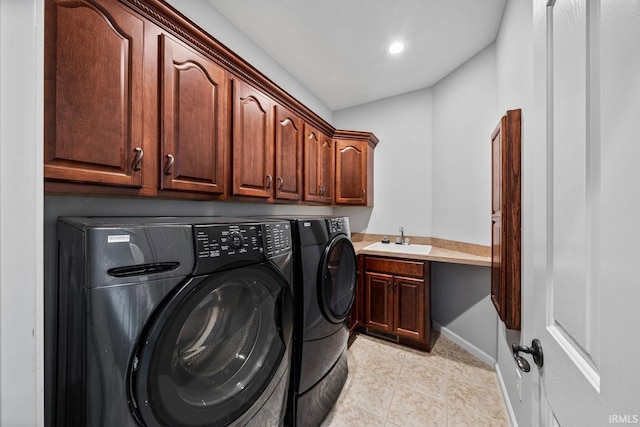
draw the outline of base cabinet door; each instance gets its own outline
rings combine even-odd
[[[404,277],[394,277],[394,333],[400,335],[419,340],[424,339],[425,333],[425,324],[424,320],[425,312],[425,285],[424,280]]]
[[[44,114],[44,177],[48,180],[141,187],[144,169],[141,163],[144,152],[142,132],[143,62],[144,21],[114,0],[103,0],[99,6],[86,1],[45,0],[45,5]]]
[[[393,311],[394,307],[393,300],[393,284],[394,280],[393,275],[373,273],[365,273],[365,318],[364,323],[366,327],[371,327],[384,332],[393,332]]]
[[[364,256],[364,320],[363,325],[368,333],[383,332],[387,338],[394,338],[401,343],[409,345],[426,350],[430,350],[430,334],[431,326],[430,303],[430,262],[382,257]]]

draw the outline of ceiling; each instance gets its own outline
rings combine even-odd
[[[505,5],[505,0],[234,0],[206,0],[225,17],[333,111],[412,91],[433,85],[495,40]],[[386,52],[387,45],[400,38],[406,46],[401,54],[393,56]]]

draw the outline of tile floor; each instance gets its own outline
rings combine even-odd
[[[436,335],[432,351],[428,353],[412,349],[360,334],[351,345],[348,352],[349,376],[338,402],[323,423],[323,427],[396,426],[506,426],[510,424],[495,370],[443,336]]]

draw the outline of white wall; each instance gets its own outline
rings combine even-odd
[[[522,401],[518,396],[516,385],[516,365],[512,356],[511,345],[514,341],[529,346],[532,339],[531,325],[533,317],[530,311],[534,285],[533,280],[532,243],[533,221],[532,210],[533,206],[532,187],[533,170],[530,146],[538,139],[532,136],[534,129],[528,126],[534,113],[533,108],[533,3],[529,0],[508,0],[496,43],[498,95],[497,109],[501,114],[508,109],[522,108],[523,148],[522,181],[522,239],[523,245],[522,268],[522,332],[507,330],[503,322],[498,321],[497,364],[518,425],[522,427],[535,425],[533,419],[533,390],[537,388],[537,373],[522,374]]]
[[[329,123],[332,123],[332,111],[325,105],[290,74],[233,25],[210,4],[205,0],[168,0],[166,1],[181,12],[191,20],[274,82]]]
[[[406,235],[431,236],[432,153],[432,89],[423,89],[355,107],[334,112],[334,124],[337,128],[365,130],[372,132],[381,140],[374,153],[374,208],[351,207],[334,209],[337,215],[349,215],[353,231],[377,234],[397,235],[399,227],[403,225]]]
[[[500,118],[496,109],[496,62],[495,45],[492,44],[435,85],[433,89],[433,212],[432,216],[434,237],[486,245],[491,244],[491,161],[490,136]]]
[[[42,24],[42,0],[0,0],[0,264],[0,347],[2,351],[0,358],[0,426],[28,426],[43,425],[43,358],[42,223],[42,145],[43,78],[42,65],[43,39]]]
[[[375,207],[371,208],[352,207],[336,208],[333,212],[350,216],[353,230],[359,232],[396,235],[401,224],[408,235],[430,236],[481,244],[490,245],[491,156],[490,135],[499,119],[496,109],[496,47],[491,45],[472,58],[433,87],[334,112],[334,122],[337,127],[372,130],[381,141],[375,151],[374,182]],[[495,310],[490,300],[490,268],[440,263],[433,263],[432,278],[433,321],[442,332],[492,365],[496,359],[497,325]]]

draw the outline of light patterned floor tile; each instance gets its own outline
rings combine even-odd
[[[387,417],[388,420],[404,427],[442,426],[446,426],[446,403],[427,395],[415,391],[399,385],[396,389],[392,401]]]
[[[493,367],[489,366],[446,337],[435,333],[432,339],[432,351],[427,353],[364,335],[358,335],[348,351],[349,377],[337,404],[324,422],[322,427],[337,427],[379,426],[392,427],[421,426],[487,426],[506,427],[510,425],[501,391]]]
[[[413,359],[405,358],[398,378],[399,384],[411,389],[431,396],[446,402],[447,376],[448,376],[446,367],[433,367],[419,362]]]
[[[463,410],[454,406],[453,407],[449,406],[447,409],[447,427],[509,427],[508,419],[498,420],[487,418],[469,411]]]
[[[340,404],[353,405],[367,410],[380,417],[385,417],[391,402],[395,385],[395,381],[388,381],[364,371],[361,370],[356,372],[346,388],[344,388],[339,401]]]

